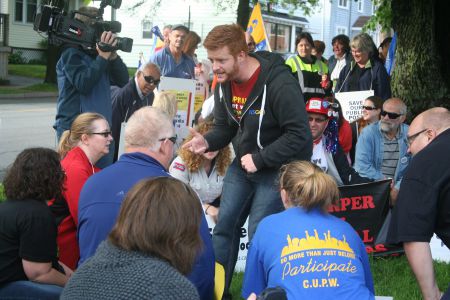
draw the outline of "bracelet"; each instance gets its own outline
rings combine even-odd
[[[205,211],[205,214],[208,215],[207,210],[208,212],[208,209],[212,206],[210,205],[209,204]]]

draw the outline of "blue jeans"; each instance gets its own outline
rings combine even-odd
[[[57,300],[62,292],[63,288],[59,286],[47,284],[38,283],[29,281],[17,281],[9,283],[0,286],[0,299],[9,300]]]
[[[223,265],[225,272],[225,294],[227,294],[230,286],[238,254],[239,248],[241,228],[249,216],[248,231],[249,242],[251,240],[258,224],[264,217],[281,211],[284,209],[277,184],[278,170],[274,169],[264,169],[252,174],[248,174],[240,166],[236,158],[228,169],[224,181],[223,190],[221,198],[218,222],[214,229],[213,238],[213,245],[216,257],[216,261]]]

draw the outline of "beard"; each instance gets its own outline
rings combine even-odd
[[[383,120],[381,120],[380,123],[380,130],[384,133],[391,133],[398,130],[398,125],[387,122]]]

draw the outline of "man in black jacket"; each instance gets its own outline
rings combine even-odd
[[[151,106],[154,98],[154,90],[158,85],[160,81],[160,70],[158,66],[149,62],[143,66],[136,72],[136,76],[134,77],[122,88],[115,86],[111,87],[112,107],[112,134],[116,144],[114,156],[114,161],[117,161],[119,152],[120,142],[119,144],[122,124],[126,122],[134,112],[144,106]]]
[[[248,237],[251,239],[260,220],[266,216],[278,212],[283,209],[276,181],[280,166],[294,160],[310,160],[312,148],[312,140],[308,126],[303,97],[299,85],[279,55],[263,51],[249,54],[243,30],[237,25],[221,25],[214,28],[205,39],[204,44],[218,81],[215,91],[214,126],[204,137],[191,128],[194,139],[184,145],[185,149],[198,153],[218,150],[228,145],[234,137],[236,157],[225,176],[218,222],[214,230],[213,243],[216,259],[225,268],[225,293],[224,298],[228,298],[228,289],[230,285],[239,248],[240,229],[249,215]]]
[[[330,126],[330,117],[332,113],[330,110],[330,104],[327,100],[319,98],[311,98],[306,104],[306,110],[308,114],[309,124],[314,144],[311,162],[323,169],[326,173],[333,177],[339,186],[353,184],[371,182],[372,180],[368,178],[362,177],[350,166],[346,156],[337,139],[337,124]],[[323,135],[326,131],[331,134]],[[334,127],[333,129],[329,127]]]

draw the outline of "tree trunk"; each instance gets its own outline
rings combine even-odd
[[[245,31],[247,28],[247,27],[250,15],[250,8],[249,6],[250,0],[239,0],[239,2],[237,10],[237,24],[239,24]]]
[[[57,83],[56,72],[56,66],[58,59],[59,61],[60,54],[59,47],[52,45],[49,44],[47,50],[47,62],[46,73],[44,82],[47,83]]]
[[[392,0],[392,7],[393,27],[397,34],[397,46],[395,67],[391,83],[393,95],[404,100],[413,116],[431,107],[438,106],[450,107],[450,70],[448,50],[450,41],[448,29],[450,24],[449,12],[447,0]]]

